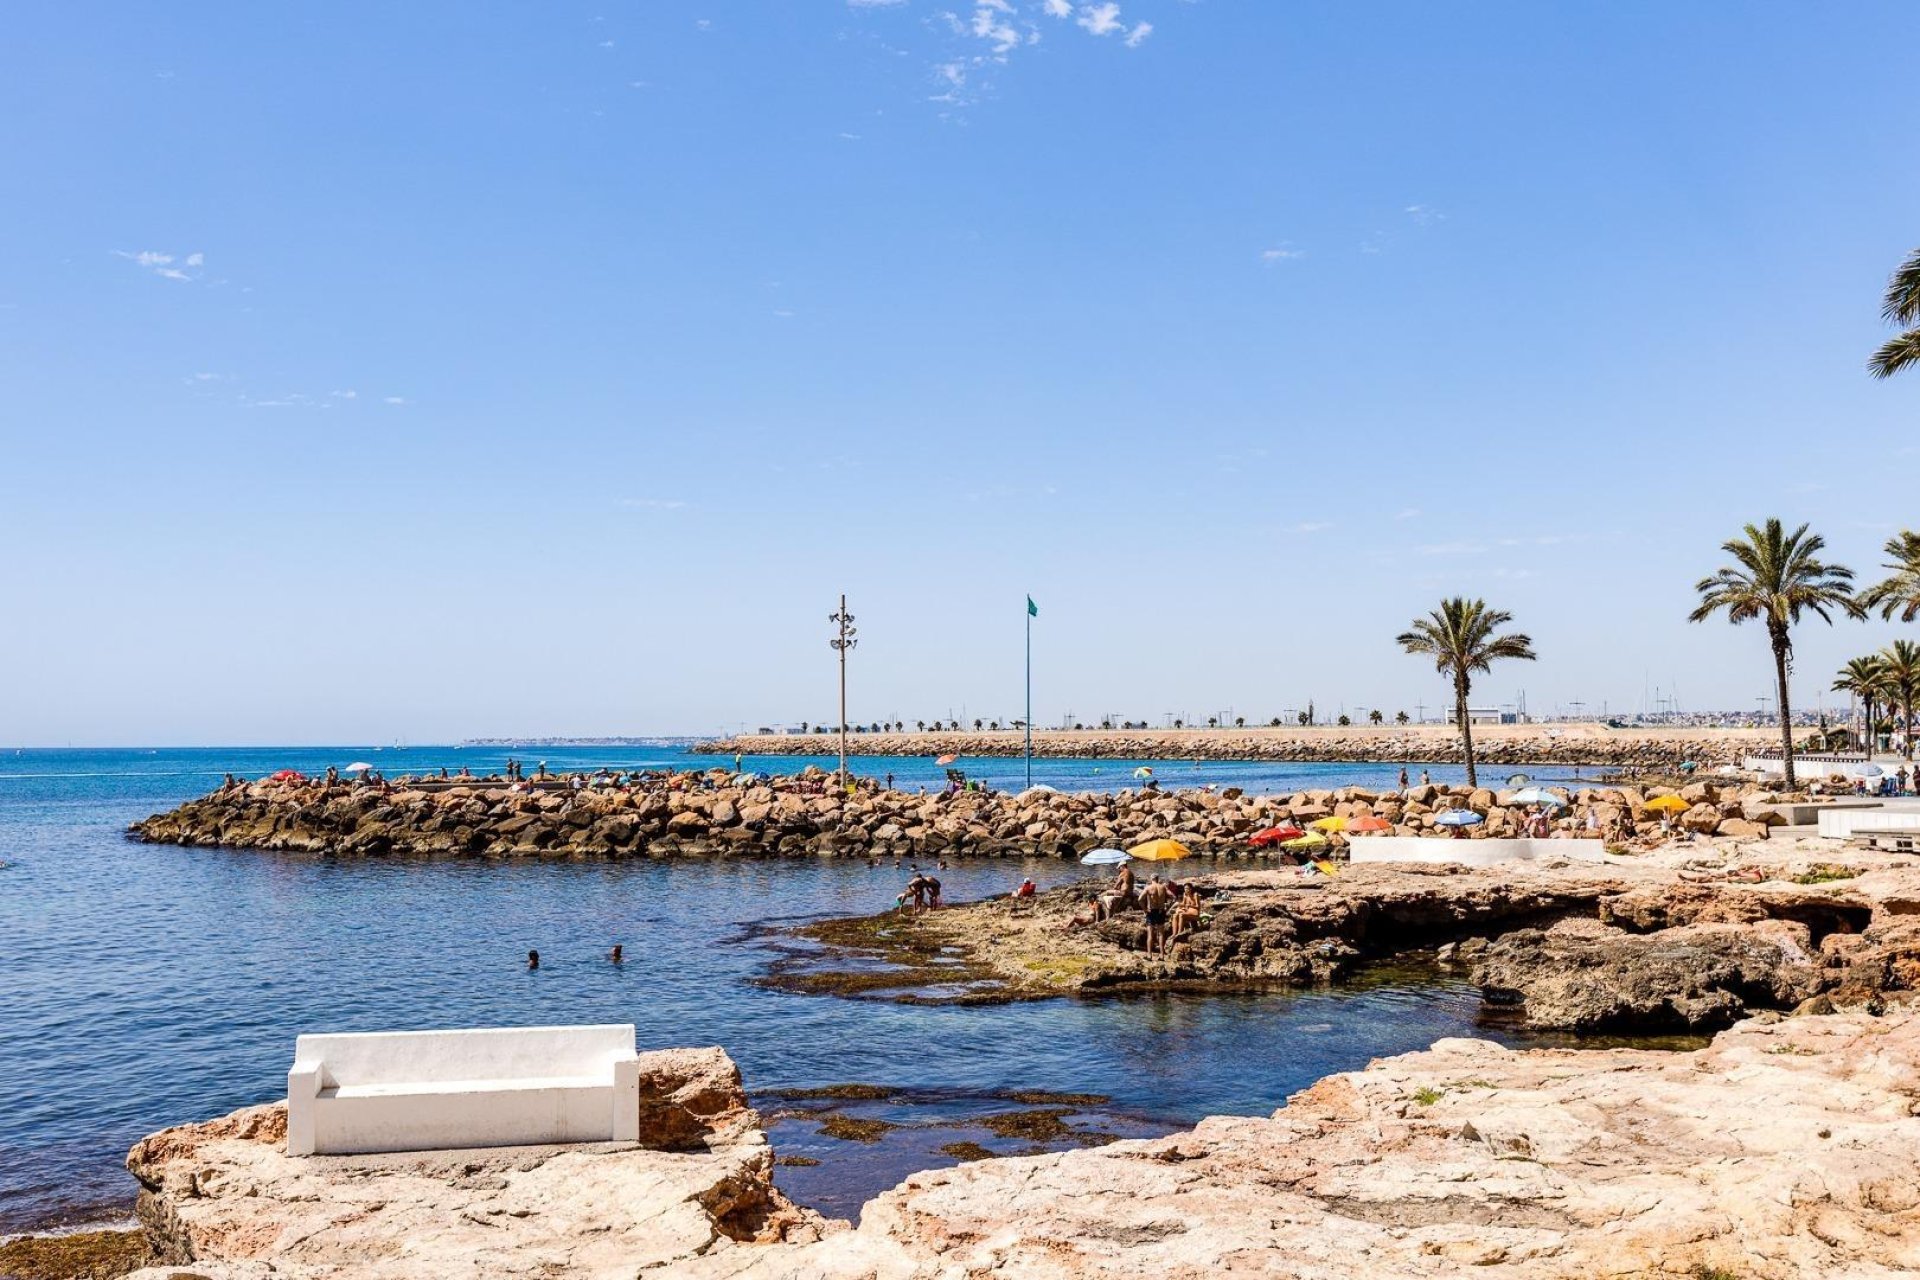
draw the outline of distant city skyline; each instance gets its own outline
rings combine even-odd
[[[848,693],[857,720],[1021,713],[1023,599],[1034,597],[1034,718],[1282,713],[1307,701],[1443,714],[1447,685],[1392,638],[1445,595],[1484,596],[1533,637],[1540,660],[1478,682],[1474,701],[1641,711],[1656,685],[1693,710],[1771,707],[1773,670],[1762,630],[1684,620],[1722,542],[1750,520],[1808,521],[1867,583],[1892,532],[1920,521],[1909,481],[1920,446],[1920,379],[1869,380],[1885,278],[1920,239],[1920,177],[1883,125],[1899,118],[1920,10],[1881,0],[1836,7],[1377,3],[1361,6],[872,3],[613,7],[564,1],[537,7],[392,6],[16,9],[0,60],[9,267],[0,276],[0,537],[0,744],[420,743],[502,735],[686,734],[834,716],[837,680],[826,618],[844,591],[861,627]],[[1844,709],[1829,686],[1840,663],[1920,629],[1875,621],[1796,629],[1795,703]]]

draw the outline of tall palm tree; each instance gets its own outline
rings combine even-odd
[[[1884,550],[1891,560],[1882,567],[1890,571],[1889,576],[1871,587],[1859,597],[1861,606],[1867,610],[1878,609],[1884,619],[1891,619],[1897,611],[1902,622],[1911,623],[1920,617],[1920,533],[1904,530],[1884,543]]]
[[[1883,318],[1890,323],[1909,327],[1877,350],[1868,362],[1869,373],[1878,378],[1886,378],[1920,361],[1920,250],[1915,250],[1905,259],[1889,281],[1883,300]]]
[[[1786,788],[1796,787],[1789,701],[1788,677],[1792,658],[1791,627],[1809,610],[1830,624],[1833,608],[1856,617],[1860,609],[1852,596],[1852,570],[1819,560],[1825,541],[1804,523],[1789,535],[1778,518],[1769,518],[1763,526],[1746,525],[1741,536],[1723,544],[1722,550],[1735,561],[1695,584],[1701,599],[1688,620],[1701,623],[1722,610],[1733,624],[1758,619],[1765,623],[1774,658]]]
[[[1409,653],[1431,656],[1438,671],[1451,677],[1455,696],[1456,717],[1462,737],[1468,786],[1478,786],[1468,707],[1472,673],[1490,671],[1492,661],[1503,659],[1535,660],[1530,638],[1521,633],[1495,634],[1513,619],[1508,612],[1488,608],[1483,600],[1458,597],[1446,599],[1426,617],[1416,619],[1409,630],[1395,639]]]
[[[1905,743],[1905,756],[1909,762],[1914,759],[1913,714],[1916,697],[1920,697],[1920,644],[1900,638],[1882,649],[1878,656],[1884,676],[1886,690],[1890,700],[1897,703],[1901,711]]]
[[[1864,748],[1870,759],[1873,750],[1875,718],[1875,711],[1886,695],[1886,673],[1882,660],[1875,654],[1849,660],[1837,675],[1831,687],[1835,691],[1848,693],[1859,700],[1862,705],[1864,730],[1862,739]]]

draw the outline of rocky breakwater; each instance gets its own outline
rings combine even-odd
[[[1104,730],[1036,730],[1031,739],[1035,756],[1139,760],[1197,759],[1239,761],[1458,764],[1463,756],[1459,732],[1443,725]],[[1586,723],[1475,726],[1473,734],[1477,758],[1482,765],[1603,765],[1631,772],[1672,772],[1689,760],[1700,766],[1739,764],[1748,753],[1778,747],[1778,731],[1740,728],[1640,729]],[[845,743],[849,754],[863,756],[939,756],[1010,757],[1024,754],[1028,742],[1022,732],[1005,730],[889,732],[876,730],[852,732]],[[754,734],[705,741],[693,746],[696,752],[731,755],[836,755],[841,744],[837,732]]]
[[[1190,878],[1204,905],[1200,923],[1158,955],[1145,950],[1145,923],[1137,910],[1086,924],[1094,881],[1021,900],[998,899],[914,915],[893,914],[809,924],[797,931],[830,950],[779,961],[767,981],[787,989],[924,1003],[983,1002],[1137,989],[1221,989],[1339,982],[1377,961],[1410,959],[1450,966],[1480,986],[1488,1002],[1534,1028],[1590,1032],[1651,1033],[1713,1029],[1755,1011],[1793,1009],[1813,999],[1849,1006],[1920,987],[1920,868],[1889,854],[1841,867],[1805,854],[1768,857],[1761,846],[1679,846],[1641,858],[1530,867],[1361,864],[1330,879],[1282,871],[1233,871]]]
[[[1058,1154],[992,1159],[914,1175],[865,1205],[857,1228],[800,1219],[777,1239],[735,1226],[711,1202],[774,1196],[759,1160],[730,1164],[718,1152],[628,1156],[632,1168],[590,1151],[293,1162],[278,1154],[270,1109],[150,1137],[131,1157],[156,1215],[191,1224],[193,1259],[138,1273],[140,1280],[370,1280],[423,1276],[666,1276],[695,1280],[935,1280],[994,1275],[1036,1280],[1254,1275],[1311,1278],[1377,1276],[1506,1280],[1644,1280],[1739,1276],[1743,1280],[1892,1280],[1920,1270],[1920,1009],[1898,1004],[1883,1012],[1746,1020],[1697,1052],[1511,1050],[1458,1038],[1320,1081],[1270,1116],[1212,1117],[1183,1133]]]
[[[195,1276],[308,1278],[629,1276],[652,1269],[667,1275],[696,1257],[736,1252],[754,1243],[817,1239],[827,1224],[774,1189],[772,1153],[731,1060],[719,1049],[664,1051],[642,1055],[642,1143],[296,1158],[285,1154],[285,1104],[249,1108],[212,1122],[163,1130],[134,1145],[126,1164],[140,1185],[138,1211],[157,1277]]]
[[[1016,795],[983,791],[923,794],[881,789],[869,778],[844,795],[821,773],[743,782],[723,769],[633,784],[527,789],[492,782],[373,785],[279,779],[235,784],[132,825],[131,835],[148,842],[362,856],[590,857],[763,856],[1077,856],[1094,848],[1167,836],[1202,854],[1253,855],[1249,838],[1264,827],[1332,818],[1380,817],[1401,834],[1431,834],[1442,811],[1468,808],[1485,819],[1474,835],[1518,835],[1525,815],[1505,791],[1425,786],[1384,793],[1355,787],[1252,797],[1235,788],[1071,794],[1039,790]],[[1550,825],[1569,838],[1658,826],[1661,816],[1648,803],[1673,789],[1621,786],[1560,792],[1567,803]],[[1700,782],[1676,792],[1689,806],[1674,819],[1684,831],[1758,839],[1779,819],[1767,806],[1772,793]]]

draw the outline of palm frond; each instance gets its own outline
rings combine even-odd
[[[1867,363],[1868,372],[1875,378],[1888,378],[1920,362],[1920,328],[1908,330],[1889,340],[1876,350]]]
[[[1890,279],[1884,297],[1882,316],[1888,323],[1910,325],[1920,318],[1920,249],[1915,249],[1899,266]]]

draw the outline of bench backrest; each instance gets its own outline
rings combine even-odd
[[[300,1035],[297,1039],[295,1068],[320,1069],[323,1087],[415,1082],[426,1083],[474,1080],[612,1075],[612,1061],[633,1055],[635,1048],[634,1024]]]

